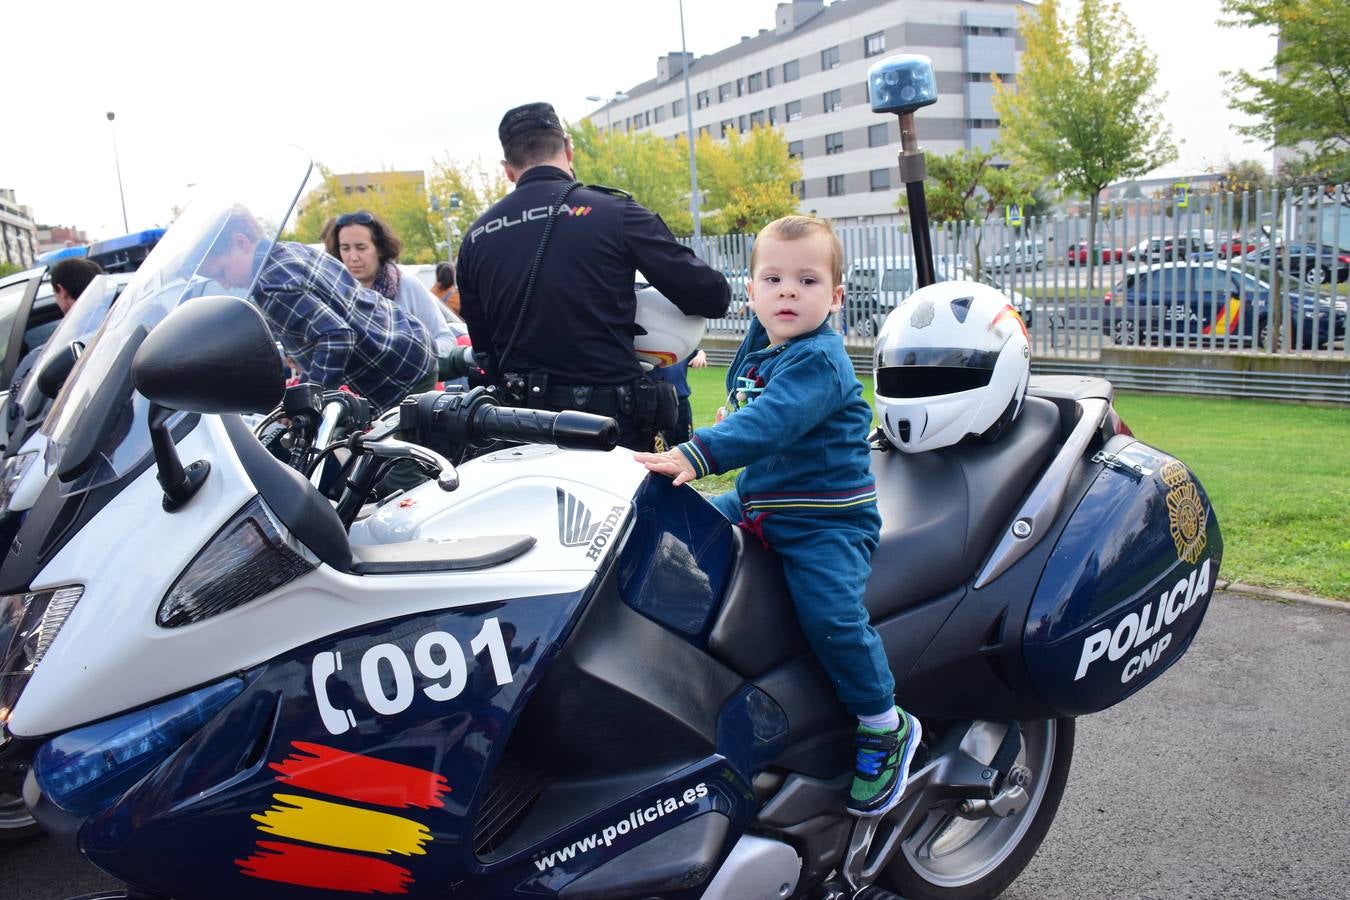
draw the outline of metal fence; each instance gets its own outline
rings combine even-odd
[[[974,278],[1000,287],[1024,316],[1032,342],[1034,369],[1102,374],[1109,368],[1118,384],[1141,389],[1324,400],[1350,403],[1350,355],[1346,343],[1346,302],[1350,292],[1350,184],[1315,189],[1190,193],[1182,207],[1180,196],[1103,202],[1094,238],[1089,240],[1089,215],[1029,217],[1015,227],[1004,222],[944,223],[931,229],[938,279]],[[845,253],[845,304],[835,324],[859,362],[866,361],[884,317],[915,289],[912,244],[907,223],[837,228]],[[695,252],[728,275],[734,299],[728,316],[711,324],[711,336],[735,337],[744,332],[750,313],[745,303],[752,235],[705,237]],[[1307,360],[1275,369],[1243,357]],[[1168,354],[1131,352],[1166,347]],[[1235,356],[1218,364],[1218,354]]]

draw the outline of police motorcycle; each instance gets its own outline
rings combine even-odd
[[[214,222],[242,203],[275,237],[297,193],[271,203],[238,195],[184,212],[75,369],[46,424],[53,473],[0,573],[0,702],[4,759],[32,761],[22,794],[38,820],[128,887],[112,897],[293,899],[368,894],[438,897],[731,898],[993,897],[1028,863],[1052,824],[1071,767],[1075,718],[1112,706],[1150,683],[1184,654],[1205,615],[1222,559],[1222,535],[1203,489],[1184,464],[1134,438],[1111,409],[1111,385],[1096,379],[1033,380],[1014,418],[993,409],[1000,437],[924,449],[928,411],[896,385],[882,415],[891,448],[874,454],[883,530],[866,599],[896,675],[900,703],[923,719],[924,736],[902,804],[880,819],[845,813],[853,725],[805,644],[774,554],[719,516],[695,491],[649,475],[613,444],[612,421],[502,407],[481,392],[421,394],[348,446],[360,454],[414,459],[436,477],[346,521],[306,477],[268,452],[237,416],[274,409],[282,394],[267,328],[252,305],[213,293],[197,271]],[[949,328],[964,303],[928,296],[891,314],[908,327]],[[914,358],[885,356],[883,370],[919,366]],[[474,449],[502,439],[519,445],[475,455]]]

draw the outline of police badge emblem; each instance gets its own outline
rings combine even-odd
[[[1160,476],[1169,489],[1166,498],[1170,531],[1180,560],[1194,565],[1198,562],[1207,542],[1206,530],[1208,513],[1187,467],[1179,461],[1174,460],[1161,467]]]

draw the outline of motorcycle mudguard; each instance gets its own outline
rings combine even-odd
[[[1103,466],[1071,516],[1045,566],[1026,621],[1022,647],[1026,666],[1034,685],[1047,704],[1063,716],[1088,715],[1116,704],[1157,678],[1185,652],[1199,627],[1218,578],[1223,546],[1216,515],[1203,488],[1184,463],[1132,438],[1117,436],[1102,449]]]

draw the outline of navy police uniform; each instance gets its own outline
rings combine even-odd
[[[489,209],[471,227],[460,249],[457,272],[463,317],[468,325],[476,359],[487,361],[488,377],[518,402],[545,409],[576,409],[617,418],[623,446],[649,449],[656,387],[644,376],[633,349],[636,307],[635,269],[685,313],[713,318],[725,314],[731,299],[726,279],[677,242],[660,218],[620,190],[590,186],[574,187],[559,208],[524,317],[519,316],[528,278],[550,215],[566,190],[576,183],[570,173],[553,166],[536,164],[521,175],[514,191]],[[505,145],[524,110],[524,126],[562,130],[548,104],[533,104],[509,112],[500,130]],[[513,345],[509,342],[519,320],[519,331]],[[500,359],[510,343],[509,359]]]

